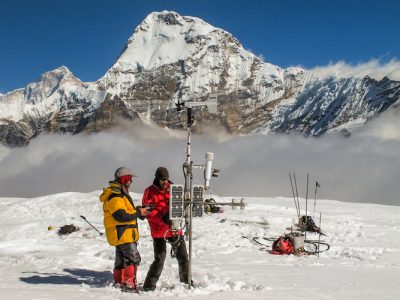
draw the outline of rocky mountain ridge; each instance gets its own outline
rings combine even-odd
[[[183,128],[186,120],[178,114],[175,104],[179,101],[203,101],[216,92],[219,104],[217,116],[209,114],[206,109],[200,109],[195,118],[204,122],[212,121],[222,125],[232,134],[266,134],[270,132],[286,132],[297,131],[307,135],[317,136],[332,131],[339,130],[363,123],[389,108],[400,99],[400,83],[384,78],[379,81],[369,78],[340,78],[332,77],[320,79],[300,68],[284,69],[265,62],[243,48],[239,41],[228,32],[214,27],[198,18],[182,16],[172,11],[151,13],[135,30],[121,54],[105,75],[96,82],[84,83],[74,76],[65,66],[43,74],[37,81],[24,88],[0,95],[0,142],[12,146],[21,146],[42,132],[98,132],[116,125],[119,119],[133,120],[140,119],[145,122],[152,122],[172,128]]]

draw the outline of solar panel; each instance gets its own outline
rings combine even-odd
[[[170,201],[169,206],[170,210],[169,212],[170,218],[171,220],[175,219],[179,219],[183,218],[184,210],[184,189],[183,185],[175,185],[175,184],[170,186]]]
[[[204,187],[201,185],[193,185],[193,198],[192,203],[193,201],[192,210],[192,216],[195,217],[202,217],[203,213],[203,201],[204,203],[203,195]]]

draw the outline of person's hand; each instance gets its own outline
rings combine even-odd
[[[151,212],[147,209],[149,208],[144,207],[140,207],[142,208],[139,208],[141,216],[146,216]]]
[[[151,204],[147,204],[147,205],[143,207],[146,208],[150,213],[153,209],[154,211],[154,204],[153,203],[149,203]]]

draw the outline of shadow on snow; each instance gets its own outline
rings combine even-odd
[[[63,271],[70,274],[45,273],[31,272],[25,272],[23,273],[38,274],[28,277],[22,277],[19,279],[23,282],[31,284],[57,284],[78,285],[85,284],[91,287],[103,287],[113,280],[113,276],[111,272],[107,271],[95,271],[83,269],[64,269]]]

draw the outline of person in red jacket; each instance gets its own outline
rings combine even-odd
[[[144,291],[152,291],[156,288],[156,284],[162,272],[164,263],[166,256],[166,242],[168,241],[172,247],[172,253],[176,255],[179,267],[179,273],[180,281],[188,284],[188,256],[182,231],[173,231],[171,228],[171,222],[169,219],[169,203],[170,195],[169,188],[171,183],[168,171],[165,167],[159,167],[156,171],[154,180],[152,185],[145,189],[142,201],[142,206],[147,207],[151,206],[153,209],[146,217],[148,221],[153,239],[154,259],[147,274],[143,287]]]

